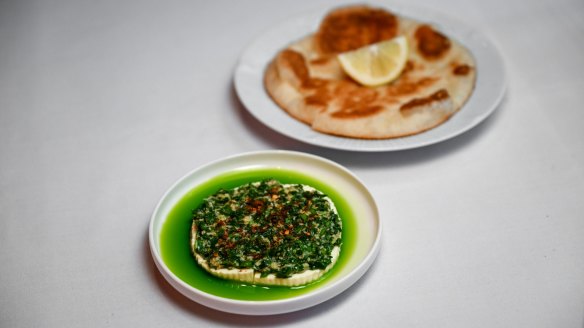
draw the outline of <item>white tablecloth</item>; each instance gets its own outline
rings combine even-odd
[[[311,146],[276,133],[252,117],[238,100],[231,81],[239,55],[252,39],[283,19],[318,7],[339,5],[333,1],[100,1],[4,1],[0,3],[0,327],[194,327],[241,325],[245,326],[342,327],[580,327],[584,324],[584,39],[584,4],[583,0],[537,1],[412,1],[417,5],[450,14],[477,27],[496,43],[505,61],[508,83],[506,97],[492,116],[474,129],[448,141],[415,150],[379,153],[356,153]],[[244,152],[270,149],[289,149],[315,154],[343,164],[363,180],[377,200],[384,226],[382,248],[375,264],[359,282],[333,300],[303,311],[267,317],[248,317],[215,311],[188,300],[168,285],[158,272],[149,253],[147,231],[150,215],[163,192],[179,177],[194,168],[220,158]]]

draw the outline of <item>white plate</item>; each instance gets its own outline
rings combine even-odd
[[[316,305],[337,295],[351,286],[367,271],[379,252],[381,231],[381,223],[375,201],[363,183],[352,173],[340,165],[317,156],[292,151],[263,151],[242,154],[216,161],[192,171],[176,182],[164,195],[156,207],[150,221],[149,232],[150,249],[157,267],[166,280],[181,293],[192,300],[208,307],[227,312],[252,315],[265,315],[292,312]],[[345,258],[334,274],[301,294],[263,301],[243,300],[233,297],[225,297],[211,291],[202,291],[203,278],[189,284],[186,279],[182,279],[173,265],[167,265],[163,259],[161,249],[165,244],[161,242],[161,231],[172,210],[181,199],[195,188],[215,177],[228,173],[254,169],[272,169],[294,171],[313,178],[331,187],[346,200],[352,214],[355,234],[351,246],[343,244],[341,255],[345,252]],[[188,249],[188,237],[183,246]]]
[[[243,53],[236,69],[234,79],[236,91],[241,100],[250,113],[267,126],[289,137],[311,144],[336,149],[371,152],[400,150],[421,147],[449,139],[471,129],[490,115],[502,99],[505,88],[505,82],[503,61],[496,48],[486,36],[475,28],[444,14],[422,8],[414,7],[406,3],[393,3],[385,1],[374,6],[385,7],[398,14],[432,24],[467,47],[476,59],[478,71],[475,90],[463,108],[445,123],[431,130],[412,136],[394,139],[374,140],[365,140],[333,136],[314,131],[308,126],[292,118],[275,104],[268,95],[263,86],[263,76],[266,66],[276,54],[290,43],[315,31],[323,17],[331,8],[329,7],[313,11],[291,19],[271,28],[250,44]]]

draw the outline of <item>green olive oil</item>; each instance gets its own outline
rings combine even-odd
[[[357,230],[356,220],[347,200],[332,186],[307,175],[298,172],[276,168],[267,169],[249,169],[230,172],[213,178],[191,190],[174,206],[163,225],[160,238],[161,254],[164,262],[175,275],[188,284],[199,290],[216,296],[239,300],[262,301],[283,299],[299,296],[313,290],[330,278],[335,276],[348,261],[354,251],[356,242]],[[341,253],[337,262],[333,268],[318,280],[307,285],[296,287],[272,286],[260,286],[214,277],[198,266],[190,250],[190,232],[192,220],[192,211],[200,205],[205,198],[217,192],[220,188],[229,189],[248,183],[262,180],[267,178],[274,178],[285,184],[299,183],[312,186],[324,193],[332,199],[336,206],[343,225]]]

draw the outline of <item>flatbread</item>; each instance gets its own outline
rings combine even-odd
[[[455,40],[449,38],[430,25],[409,18],[396,15],[386,10],[367,6],[349,6],[331,11],[323,20],[318,30],[280,51],[268,66],[264,76],[265,88],[272,99],[284,110],[296,119],[310,125],[314,130],[333,135],[367,139],[385,139],[413,135],[430,129],[444,122],[460,109],[472,93],[476,78],[476,63],[470,52]],[[339,53],[356,49],[363,46],[393,38],[402,34],[408,39],[409,51],[407,65],[399,78],[388,84],[372,88],[360,85],[345,74],[336,57]]]

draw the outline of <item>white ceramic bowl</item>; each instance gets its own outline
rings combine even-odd
[[[150,249],[156,265],[166,280],[181,293],[192,300],[213,309],[232,313],[252,315],[269,315],[296,311],[316,305],[337,295],[351,286],[366,272],[373,262],[379,251],[380,246],[381,224],[377,207],[374,199],[362,182],[350,171],[338,164],[320,157],[303,153],[287,151],[263,151],[240,154],[215,161],[192,171],[177,181],[164,195],[156,207],[150,221],[149,232]],[[306,176],[314,177],[330,186],[347,201],[355,219],[356,227],[355,241],[344,264],[335,274],[304,294],[281,299],[260,301],[235,299],[216,295],[199,289],[181,279],[163,260],[161,249],[161,230],[173,207],[190,191],[210,179],[226,173],[248,169],[280,169],[298,172]]]

